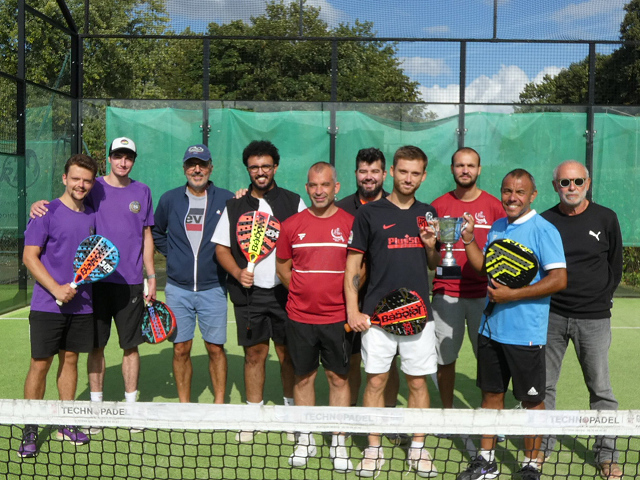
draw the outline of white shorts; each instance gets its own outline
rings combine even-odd
[[[379,374],[388,372],[395,354],[399,354],[401,361],[401,369],[405,374],[413,376],[421,376],[437,372],[437,358],[436,349],[435,326],[433,321],[429,321],[421,333],[411,336],[400,336],[389,333],[374,325],[362,334],[362,358],[366,373],[373,374]]]
[[[464,338],[466,320],[466,328],[474,353],[477,357],[477,347],[478,333],[487,298],[464,298],[438,294],[434,294],[431,302],[434,318],[438,360],[439,365],[448,365],[456,361]]]

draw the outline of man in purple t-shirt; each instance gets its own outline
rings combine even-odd
[[[31,350],[31,361],[24,388],[25,399],[42,399],[45,393],[46,377],[55,355],[59,356],[59,366],[57,384],[60,400],[74,400],[77,386],[77,363],[80,352],[90,352],[93,347],[92,292],[91,285],[81,285],[74,289],[68,283],[74,278],[73,263],[77,246],[87,237],[95,233],[95,214],[92,208],[84,205],[84,200],[94,185],[98,166],[94,159],[85,155],[74,155],[67,161],[62,179],[65,189],[63,195],[49,204],[49,214],[30,221],[25,232],[24,263],[35,280],[29,317]],[[18,452],[20,457],[33,457],[37,455],[38,425],[26,425]],[[88,444],[89,438],[75,426],[61,426],[57,432],[57,437],[77,445]],[[61,301],[60,307],[55,301]]]
[[[86,202],[96,210],[96,221],[98,232],[111,240],[120,251],[120,262],[117,270],[104,281],[94,284],[94,310],[95,332],[94,349],[88,357],[88,372],[92,401],[102,401],[105,369],[104,349],[110,336],[111,322],[113,317],[118,333],[120,346],[123,350],[122,370],[125,389],[125,401],[136,402],[140,362],[138,347],[143,341],[141,326],[144,311],[143,292],[143,263],[147,274],[149,288],[145,300],[154,299],[156,294],[156,283],[153,259],[154,247],[151,231],[154,221],[151,193],[148,186],[129,177],[137,155],[136,144],[128,138],[122,137],[114,139],[110,146],[108,161],[110,168],[109,174],[98,178]],[[46,214],[46,201],[39,201],[32,206],[31,217]],[[97,433],[100,429],[91,429],[91,433]]]

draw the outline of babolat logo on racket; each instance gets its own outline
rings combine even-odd
[[[538,269],[538,264],[537,259],[533,251],[529,248],[517,242],[510,239],[500,239],[490,244],[487,248],[485,260],[485,265],[487,273],[490,277],[508,286],[520,287],[531,282],[537,273]]]
[[[98,268],[102,270],[106,273],[110,273],[113,271],[113,267],[106,262],[105,259],[112,251],[112,247],[101,241],[101,242],[96,245],[84,261],[78,270],[76,276],[76,284],[80,280],[85,278]]]
[[[418,302],[400,307],[388,312],[382,312],[376,315],[380,321],[380,325],[382,326],[394,323],[398,323],[422,319],[427,316],[427,312],[423,303],[419,302]]]

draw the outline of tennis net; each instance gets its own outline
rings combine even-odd
[[[518,470],[523,459],[523,439],[525,435],[558,435],[555,449],[542,468],[543,478],[573,479],[600,478],[591,449],[597,435],[615,436],[620,465],[626,478],[639,478],[640,411],[578,411],[393,409],[224,405],[160,403],[108,403],[8,400],[0,400],[0,478],[15,479],[308,479],[358,478],[356,473],[336,470],[332,461],[331,432],[347,432],[345,450],[354,467],[359,464],[367,444],[367,434],[373,431],[381,433],[385,461],[377,475],[381,479],[419,478],[426,474],[407,467],[408,434],[427,432],[425,447],[433,458],[434,469],[427,475],[454,480],[474,456],[481,434],[502,434],[507,438],[495,448],[500,474],[505,476]],[[292,432],[310,432],[296,435],[314,439],[315,455],[305,459],[303,467],[292,468],[289,460],[296,446]],[[87,444],[79,445],[57,440],[60,426],[90,425],[93,431]],[[36,457],[18,456],[24,425],[39,424]],[[253,432],[244,438],[238,441],[239,432]]]

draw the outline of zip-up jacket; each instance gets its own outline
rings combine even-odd
[[[226,284],[227,273],[218,263],[215,257],[215,245],[210,241],[221,214],[224,210],[226,203],[234,195],[229,191],[215,186],[212,181],[207,188],[207,202],[202,237],[197,256],[195,257],[185,229],[185,219],[189,209],[189,198],[186,193],[186,185],[170,190],[163,194],[159,201],[155,214],[155,224],[152,231],[155,247],[167,258],[167,282],[185,290],[199,291],[213,288]]]

